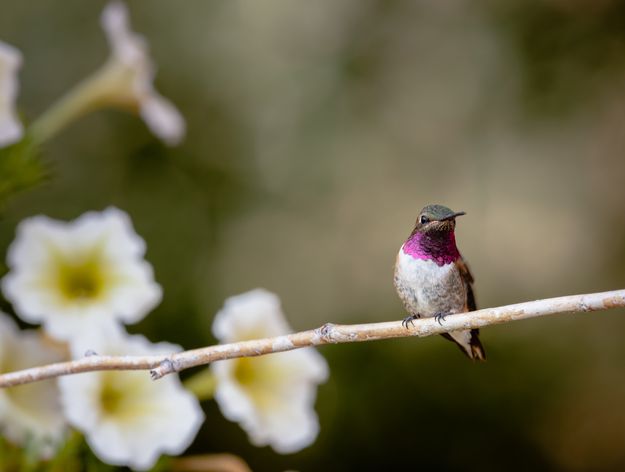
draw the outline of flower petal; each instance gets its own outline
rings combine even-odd
[[[22,57],[20,52],[15,48],[1,41],[0,42],[0,148],[14,143],[20,140],[23,134],[23,126],[21,122],[18,118],[15,109],[15,103],[19,88],[19,83],[17,78],[17,74],[22,62]]]
[[[213,333],[220,341],[225,343],[238,341],[262,336],[275,336],[288,334],[291,330],[283,315],[278,296],[264,289],[255,289],[240,295],[226,299],[224,306],[216,315],[213,324]]]
[[[55,380],[48,380],[0,390],[0,432],[10,440],[21,445],[28,445],[37,455],[45,458],[50,456],[65,436],[66,422],[60,411],[59,393]],[[58,346],[45,341],[40,334],[31,330],[20,331],[12,320],[6,315],[0,312],[0,372],[13,371],[60,361],[65,359],[65,352]]]
[[[92,450],[104,462],[115,465],[125,465],[142,470],[151,468],[162,453],[177,455],[183,452],[192,441],[200,427],[204,417],[197,399],[183,388],[177,376],[168,376],[156,382],[152,382],[147,372],[109,371],[59,378],[64,411],[70,423],[84,433]],[[166,354],[179,351],[181,347],[166,343],[152,344],[142,336],[129,336],[117,327],[105,333],[95,333],[87,334],[72,345],[72,352],[78,358],[84,350],[92,349],[101,354],[149,355]]]
[[[152,132],[167,144],[171,146],[177,145],[184,138],[186,126],[184,119],[177,109],[170,101],[159,95],[156,91],[152,90],[150,94],[141,102],[140,113],[145,122]]]
[[[134,66],[138,63],[144,62],[147,58],[147,44],[144,38],[140,35],[135,33],[130,29],[128,9],[124,3],[119,1],[112,1],[104,9],[101,16],[101,24],[112,50],[113,55],[126,65]]]
[[[108,63],[105,76],[110,79],[103,82],[110,84],[110,89],[105,94],[112,103],[120,103],[138,110],[146,124],[154,134],[167,144],[171,146],[178,144],[184,136],[186,127],[184,119],[175,106],[156,91],[153,84],[155,72],[155,68],[149,55],[147,43],[143,37],[133,32],[130,28],[127,8],[123,3],[115,1],[107,5],[102,14],[101,22],[112,51],[112,56]]]
[[[26,219],[18,226],[16,239],[9,248],[7,260],[11,270],[2,281],[3,294],[13,303],[16,313],[27,322],[44,324],[45,329],[56,339],[70,340],[88,330],[96,330],[120,322],[131,323],[139,321],[162,299],[162,288],[155,282],[152,267],[143,258],[146,246],[142,238],[137,235],[127,214],[115,208],[109,208],[102,212],[89,212],[69,223],[57,221],[41,216]]]
[[[258,446],[270,445],[276,451],[283,454],[295,452],[311,444],[318,434],[319,426],[314,407],[317,384],[326,381],[328,374],[327,363],[316,350],[311,348],[273,354],[256,358],[245,358],[222,361],[211,365],[211,369],[217,381],[215,399],[225,417],[240,424],[247,432],[252,443]],[[216,316],[213,325],[213,333],[223,342],[234,342],[249,339],[287,334],[291,331],[281,310],[279,297],[261,288],[229,298]]]

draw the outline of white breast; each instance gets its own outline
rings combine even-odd
[[[402,248],[398,254],[395,271],[395,285],[399,295],[409,313],[428,317],[440,312],[445,313],[453,313],[463,311],[466,296],[464,286],[455,263],[446,264],[441,266],[430,260],[421,260],[404,253]]]

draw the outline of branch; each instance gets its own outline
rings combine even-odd
[[[567,296],[527,302],[447,316],[442,326],[432,318],[415,320],[414,325],[407,329],[398,321],[351,325],[325,324],[319,328],[281,336],[206,347],[172,354],[167,356],[112,356],[88,355],[81,359],[42,366],[0,375],[0,388],[9,387],[77,373],[108,370],[149,370],[155,380],[171,373],[225,359],[256,356],[314,346],[416,336],[423,337],[461,329],[474,329],[496,324],[542,316],[566,313],[598,311],[625,306],[625,289],[606,292]]]

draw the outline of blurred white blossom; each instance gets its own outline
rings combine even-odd
[[[121,1],[113,1],[106,6],[101,15],[101,23],[107,38],[111,51],[109,58],[97,71],[71,90],[32,124],[31,133],[35,141],[43,142],[49,139],[70,123],[87,113],[103,107],[115,107],[139,114],[153,133],[168,145],[177,145],[184,137],[186,125],[184,119],[174,105],[158,93],[154,87],[155,67],[149,55],[147,43],[143,37],[130,30],[127,7]]]
[[[22,386],[0,389],[0,434],[15,443],[27,447],[41,457],[49,457],[65,436],[66,424],[60,408],[59,391],[55,380],[46,380]],[[6,315],[0,312],[0,372],[8,372],[60,361],[65,358],[65,351],[34,331],[20,331],[13,321]]]
[[[112,54],[104,68],[111,89],[107,91],[109,100],[116,104],[133,109],[138,111],[152,132],[169,145],[175,145],[183,138],[185,131],[185,121],[173,104],[158,93],[153,86],[155,68],[148,54],[146,39],[130,30],[127,7],[121,2],[115,0],[106,6],[102,14],[101,22],[111,48]]]
[[[109,208],[101,212],[89,212],[70,222],[57,221],[44,216],[37,216],[22,221],[18,227],[16,238],[9,248],[7,259],[10,270],[2,281],[3,293],[12,302],[17,315],[27,322],[42,323],[49,334],[58,339],[67,340],[81,336],[87,331],[97,331],[99,327],[119,321],[132,324],[143,318],[161,299],[161,287],[154,281],[152,266],[143,259],[146,249],[145,241],[135,233],[129,215],[115,208]]]
[[[0,42],[0,148],[7,146],[21,139],[23,132],[23,126],[16,114],[15,107],[15,102],[19,88],[17,73],[21,65],[22,59],[21,53],[15,48],[1,41]]]
[[[183,388],[177,375],[170,375],[155,382],[146,371],[104,371],[59,378],[63,410],[70,423],[84,434],[91,449],[104,462],[115,465],[124,465],[141,470],[150,469],[163,453],[174,455],[181,454],[193,440],[203,421],[204,415],[196,398]],[[102,332],[91,331],[71,345],[73,357],[82,357],[88,349],[104,355],[161,355],[179,351],[181,347],[167,343],[152,344],[142,336],[128,336],[119,326]]]
[[[216,362],[210,366],[217,382],[215,397],[225,417],[240,424],[247,432],[252,443],[258,446],[270,445],[276,451],[283,454],[295,452],[313,443],[319,431],[318,419],[314,407],[317,385],[328,378],[328,368],[325,360],[313,347],[252,358],[242,358]],[[278,296],[265,290],[257,289],[228,299],[216,316],[213,325],[213,333],[223,343],[288,334],[291,330],[283,315]]]

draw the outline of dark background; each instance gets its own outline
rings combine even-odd
[[[52,180],[11,200],[0,221],[0,246],[5,253],[19,220],[38,213],[69,220],[88,210],[114,205],[126,210],[148,245],[148,257],[165,292],[161,306],[131,330],[193,348],[212,343],[211,321],[226,297],[260,286],[279,293],[293,329],[315,328],[325,322],[352,323],[399,319],[405,316],[391,283],[395,253],[409,233],[419,209],[427,203],[441,203],[468,214],[459,220],[457,240],[475,275],[479,306],[487,307],[547,297],[622,288],[625,280],[625,2],[605,0],[481,1],[231,0],[168,2],[130,2],[133,28],[146,36],[159,69],[155,86],[178,106],[188,123],[188,136],[180,148],[164,148],[136,117],[112,111],[97,112],[72,126],[46,146],[46,158],[54,172]],[[257,470],[564,470],[625,471],[625,357],[623,309],[600,313],[556,316],[483,329],[482,338],[490,360],[474,365],[440,337],[324,347],[320,350],[330,363],[331,379],[319,389],[320,434],[314,446],[287,457],[250,445],[239,426],[224,420],[214,402],[204,403],[208,418],[190,452],[233,452]],[[33,120],[59,96],[99,66],[109,53],[98,19],[104,3],[75,0],[33,2],[0,1],[0,38],[24,52],[19,103],[26,119]]]

